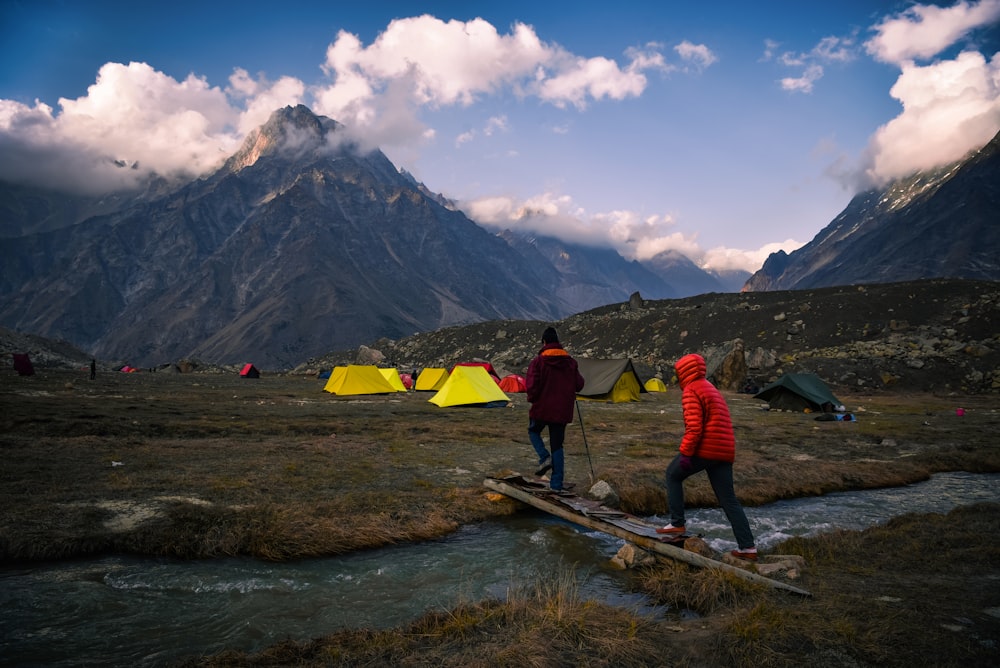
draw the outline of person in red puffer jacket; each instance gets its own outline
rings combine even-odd
[[[539,458],[540,467],[535,474],[541,476],[551,470],[549,487],[558,491],[570,486],[564,484],[564,456],[563,447],[566,425],[572,421],[577,392],[583,389],[585,381],[579,372],[577,363],[560,344],[556,330],[548,326],[541,337],[543,345],[538,355],[530,362],[525,379],[527,399],[531,404],[529,411],[529,439]],[[548,428],[551,455],[546,448],[541,433],[544,428]]]
[[[683,483],[686,478],[702,470],[706,471],[714,493],[731,525],[739,548],[731,553],[742,559],[757,560],[757,553],[754,538],[744,511],[735,494],[733,484],[733,462],[735,458],[735,438],[728,406],[723,396],[706,378],[706,361],[699,354],[687,354],[675,363],[675,370],[682,393],[682,410],[685,430],[679,448],[679,453],[666,468],[666,481],[671,522],[656,531],[661,534],[683,534],[685,530],[684,495]]]

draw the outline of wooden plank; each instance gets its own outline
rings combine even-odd
[[[487,478],[483,481],[485,487],[520,501],[551,514],[584,527],[619,537],[658,554],[702,568],[710,568],[727,572],[742,579],[811,598],[811,593],[789,584],[768,578],[760,575],[683,549],[605,522],[596,517],[589,517],[572,511],[555,502],[550,501],[498,479]]]

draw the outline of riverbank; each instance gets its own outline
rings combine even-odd
[[[427,402],[429,393],[341,399],[322,392],[319,380],[300,376],[276,376],[250,380],[222,374],[101,374],[90,382],[85,372],[40,372],[37,376],[5,378],[1,390],[0,442],[6,463],[0,476],[0,557],[4,562],[64,558],[113,552],[188,557],[247,555],[276,560],[335,554],[393,543],[436,538],[463,524],[517,512],[514,501],[489,501],[481,485],[482,478],[531,469],[535,461],[526,437],[527,404],[519,394],[506,409],[441,409]],[[738,437],[737,492],[747,506],[840,490],[902,485],[941,471],[1000,471],[995,435],[1000,424],[995,398],[918,395],[840,396],[858,422],[816,422],[811,415],[767,412],[759,400],[728,394]],[[827,602],[795,603],[667,567],[659,580],[682,583],[665,589],[654,576],[646,588],[675,606],[687,607],[685,590],[719,592],[720,603],[680,632],[602,611],[594,625],[615,619],[612,638],[633,627],[636,644],[649,633],[656,647],[667,637],[714,648],[706,657],[718,659],[720,648],[741,646],[754,661],[734,655],[727,662],[778,666],[805,636],[768,631],[805,606],[816,613],[816,647],[846,643],[860,663],[896,663],[866,647],[871,632],[838,621],[839,632],[822,620],[849,619],[855,609],[833,592],[853,590],[838,574],[864,583],[881,579],[867,548],[892,556],[892,567],[918,592],[928,555],[916,529],[904,528],[898,535],[910,546],[898,552],[886,548],[891,537],[878,535],[823,547],[822,539],[796,547],[810,562],[804,585],[823,601],[837,600],[844,613],[835,617]],[[581,403],[587,444],[577,423],[569,427],[567,474],[586,488],[592,470],[619,490],[625,509],[641,515],[667,511],[661,475],[682,433],[678,396],[675,389],[632,404]],[[958,555],[977,575],[964,574],[971,594],[953,586],[923,592],[940,607],[996,593],[999,575],[965,553],[997,555],[996,530],[988,527],[989,511],[959,520],[971,531],[959,539],[940,528],[928,535],[934,558]],[[544,583],[503,604],[475,602],[432,623],[462,635],[505,614],[524,620],[523,608],[533,601],[538,624],[550,614],[558,624],[592,614],[593,604],[573,599],[571,586],[554,592]],[[404,656],[416,649],[373,633],[358,632],[319,654],[331,663],[358,663],[354,642],[375,653],[396,645]],[[523,659],[511,643],[495,641],[490,654],[473,642],[452,652],[469,663],[505,664],[502,648]],[[714,502],[706,481],[692,478],[687,495],[692,506]],[[650,655],[643,650],[622,656],[609,645],[608,663],[647,666]],[[959,637],[975,656],[977,644],[936,628],[931,636],[951,646]],[[571,654],[535,647],[555,665],[570,665]],[[885,620],[896,619],[901,611],[888,606]],[[838,583],[824,596],[824,582]],[[735,645],[730,633],[746,638]]]

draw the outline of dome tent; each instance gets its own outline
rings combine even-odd
[[[754,398],[763,400],[768,402],[771,409],[779,410],[834,412],[841,406],[841,402],[835,397],[825,383],[817,375],[810,373],[786,373],[754,395]]]

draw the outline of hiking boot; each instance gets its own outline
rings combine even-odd
[[[539,467],[535,472],[536,476],[540,477],[551,471],[552,467],[551,462],[546,462]]]
[[[752,561],[757,561],[758,555],[756,548],[749,548],[745,549],[732,550],[730,554],[737,558]]]
[[[682,525],[680,526],[675,526],[671,524],[667,524],[666,526],[656,529],[656,533],[661,534],[682,534],[686,532],[686,527]]]

